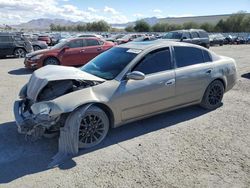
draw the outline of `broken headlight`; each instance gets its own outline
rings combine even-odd
[[[54,115],[58,115],[62,113],[62,111],[57,105],[52,102],[38,102],[40,103],[36,103],[31,106],[31,111],[32,109],[33,114],[38,115],[48,115],[52,116]]]

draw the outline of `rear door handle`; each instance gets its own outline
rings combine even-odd
[[[86,51],[84,49],[79,51],[81,52],[81,53]]]

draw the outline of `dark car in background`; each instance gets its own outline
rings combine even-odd
[[[133,42],[138,42],[151,41],[158,39],[157,38],[153,36],[141,36],[143,37],[139,37],[133,40]]]
[[[222,34],[218,33],[220,34],[213,34],[209,35],[210,45],[211,46],[220,45],[221,47],[224,43],[225,38]]]
[[[20,37],[22,36],[29,40],[31,43],[34,51],[40,50],[43,49],[47,49],[48,47],[47,43],[44,41],[39,41],[36,36],[35,38],[33,35],[27,34],[22,34]]]
[[[171,40],[177,42],[185,42],[194,44],[202,46],[208,48],[210,47],[210,43],[208,34],[205,30],[197,29],[191,29],[189,30],[178,30],[169,32],[165,34],[162,38],[164,39]]]
[[[18,35],[14,33],[0,33],[0,57],[13,56],[20,58],[24,58],[26,54],[32,52],[33,50],[33,48],[31,42],[26,38],[20,35]]]
[[[146,36],[143,34],[128,34],[126,35],[121,38],[117,39],[117,43],[119,44],[123,44],[134,40],[135,39],[139,37]]]
[[[117,42],[117,40],[125,36],[125,34],[118,34],[114,35],[106,39],[106,41]]]
[[[102,39],[91,37],[93,38],[76,38],[68,39],[56,45],[49,49],[45,50],[41,50],[28,54],[27,55],[24,61],[25,67],[35,69],[48,65],[55,65],[74,66],[83,65],[101,53],[113,47],[114,43],[102,40]]]
[[[31,41],[34,51],[45,49],[49,48],[47,47],[49,46],[45,43],[47,42],[41,41]]]

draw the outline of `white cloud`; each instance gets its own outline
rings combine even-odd
[[[97,12],[98,10],[91,7],[89,7],[86,9],[90,12]]]
[[[141,18],[145,16],[144,15],[140,13],[136,13],[132,15],[137,18]]]
[[[113,14],[117,14],[120,13],[113,8],[106,6],[104,8],[104,12]]]
[[[163,12],[159,9],[155,9],[153,10],[152,11],[152,12],[157,13],[161,13]]]
[[[68,19],[72,21],[80,21],[89,22],[101,20],[104,20],[110,23],[125,23],[129,21],[127,17],[121,13],[110,7],[106,6],[104,7],[103,11],[99,11],[89,6],[86,11],[82,10],[75,6],[67,2],[67,4],[59,3],[66,0],[44,0],[40,1],[28,0],[0,0],[0,24],[18,24],[22,22],[26,22],[33,19],[44,18],[52,18],[50,19],[57,18]]]

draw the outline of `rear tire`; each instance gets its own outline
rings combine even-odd
[[[59,65],[60,64],[58,60],[57,59],[53,57],[50,57],[46,59],[43,64],[44,66],[49,65]]]
[[[14,56],[18,58],[24,58],[26,55],[26,51],[25,50],[21,48],[18,48],[14,50]]]
[[[224,86],[222,82],[218,80],[215,80],[208,86],[205,92],[201,103],[200,106],[204,108],[209,110],[213,110],[221,106],[224,93]]]

